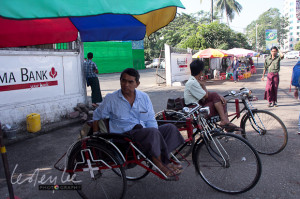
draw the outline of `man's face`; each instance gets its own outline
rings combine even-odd
[[[139,86],[140,82],[136,82],[136,80],[134,76],[131,76],[125,73],[124,73],[121,78],[120,81],[121,86],[121,90],[123,94],[129,94],[134,93],[136,87],[137,88]]]
[[[273,57],[277,55],[277,50],[276,49],[272,49],[271,52],[271,53]]]

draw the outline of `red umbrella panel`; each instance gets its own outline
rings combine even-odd
[[[0,47],[12,47],[32,45],[57,43],[70,42],[76,40],[78,36],[78,31],[76,27],[72,24],[69,18],[44,19],[28,20],[14,20],[2,18],[0,16],[0,23],[2,28],[0,32]]]

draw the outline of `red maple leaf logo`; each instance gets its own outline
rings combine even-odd
[[[50,73],[49,71],[49,75],[53,78],[55,78],[57,75],[57,70],[56,72],[54,67],[52,67]]]

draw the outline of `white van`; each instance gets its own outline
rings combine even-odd
[[[286,58],[289,59],[298,59],[300,56],[300,51],[291,51],[287,53],[283,56]]]

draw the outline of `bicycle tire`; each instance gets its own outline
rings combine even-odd
[[[256,151],[246,140],[239,136],[234,134],[217,132],[212,131],[212,139],[205,138],[201,138],[202,140],[197,146],[195,153],[193,162],[194,162],[196,170],[203,180],[211,187],[218,191],[231,194],[237,194],[245,192],[251,189],[256,185],[260,178],[262,169],[261,161]],[[221,154],[217,149],[213,142],[217,143],[219,149],[221,149]],[[222,154],[226,161],[222,160]]]
[[[286,147],[288,139],[288,135],[286,127],[279,117],[272,113],[268,111],[262,110],[252,110],[253,115],[258,126],[262,133],[260,135],[256,125],[254,124],[252,116],[249,112],[245,115],[245,117],[241,122],[241,127],[244,131],[243,137],[247,139],[250,144],[260,153],[270,155],[276,154],[282,151]]]
[[[182,160],[185,159],[181,156],[187,157],[190,155],[193,149],[195,143],[195,139],[193,136],[192,140],[188,141],[188,143],[185,143],[181,146],[185,146],[183,148],[179,147],[179,153],[175,151],[174,153],[176,157],[178,160]],[[177,121],[181,119],[181,118],[179,115],[177,118],[176,113],[178,112],[171,110],[165,110],[157,113],[155,115],[156,120],[164,120],[163,113],[164,112],[168,115],[173,115],[170,117],[165,118],[168,120],[172,120]],[[185,130],[180,130],[180,132],[184,139],[187,139],[188,137],[187,131]],[[182,127],[186,127],[186,124],[183,124],[181,123],[177,125],[175,123],[175,126],[179,129]]]
[[[68,172],[72,177],[75,173],[74,180],[79,182],[78,183],[72,182],[76,185],[81,185],[82,189],[76,191],[80,196],[85,199],[98,198],[110,198],[117,199],[122,198],[125,196],[127,189],[127,184],[125,172],[121,162],[119,158],[115,156],[114,152],[94,142],[87,141],[86,147],[90,150],[92,155],[93,159],[91,159],[92,166],[101,167],[106,165],[102,162],[96,160],[101,160],[110,165],[111,166],[117,166],[116,168],[106,169],[95,171],[93,172],[95,176],[92,179],[89,171]],[[82,158],[81,153],[82,153],[81,142],[78,142],[73,148],[68,159],[67,170],[71,170],[75,169],[76,163],[83,162],[82,164],[77,164],[76,169],[80,169],[87,168],[87,161]]]

